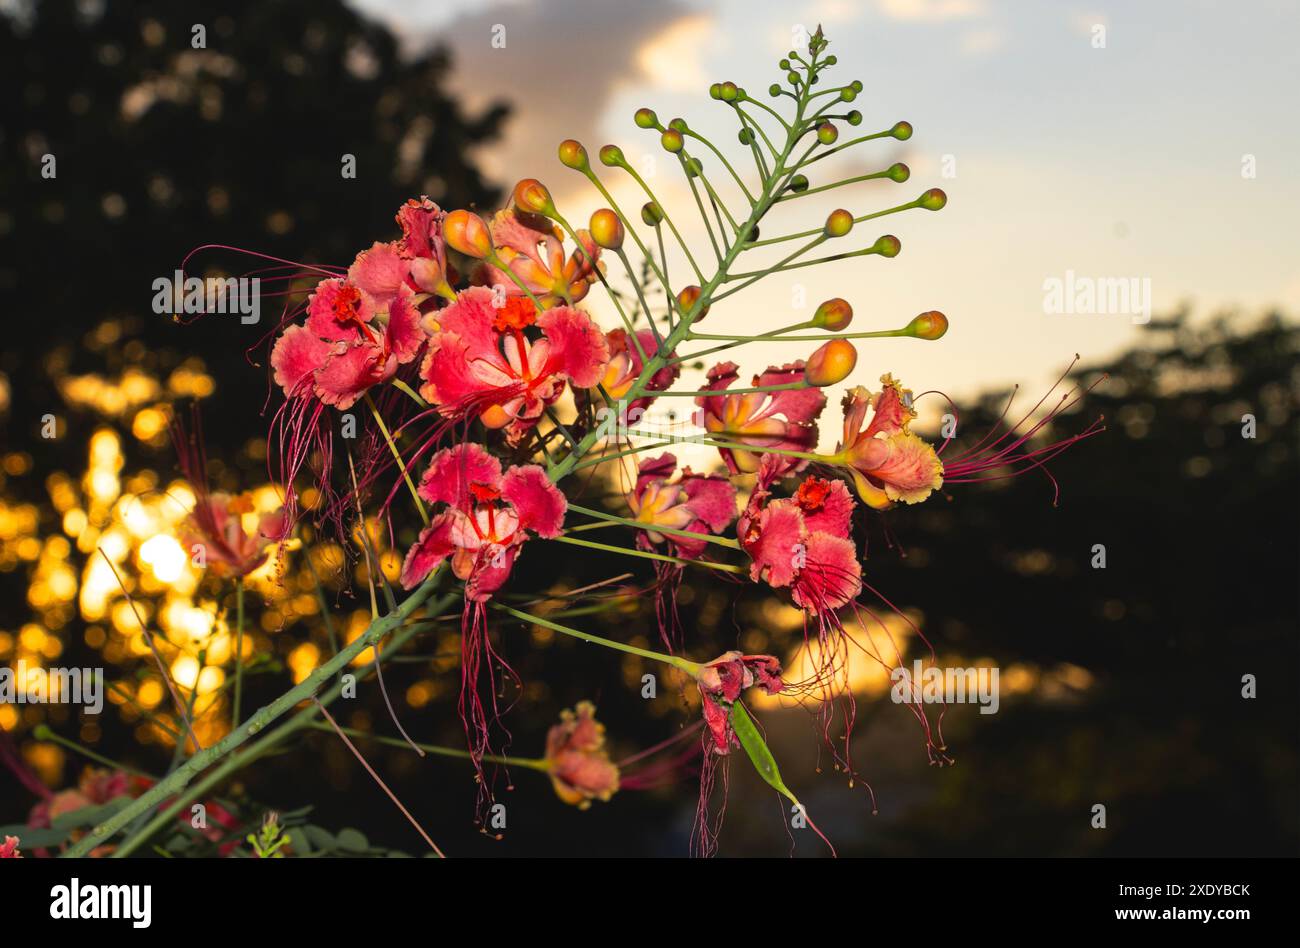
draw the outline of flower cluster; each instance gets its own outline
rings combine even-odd
[[[829,656],[849,637],[840,620],[867,592],[862,525],[875,512],[917,503],[952,485],[1040,467],[1080,436],[1045,444],[1043,429],[1072,399],[1037,421],[1028,416],[953,458],[917,431],[916,398],[888,373],[877,391],[851,386],[842,403],[842,435],[833,451],[821,449],[828,388],[849,379],[860,358],[853,340],[887,336],[933,341],[945,335],[947,318],[931,310],[899,328],[849,332],[854,309],[837,296],[794,325],[750,327],[748,334],[701,333],[703,316],[724,329],[720,303],[768,275],[818,263],[898,255],[902,244],[889,234],[853,246],[856,226],[897,212],[941,210],[948,199],[938,188],[882,212],[858,215],[837,207],[819,228],[783,234],[779,208],[859,179],[809,185],[818,158],[873,139],[908,140],[914,131],[906,122],[836,145],[864,116],[845,107],[863,90],[860,81],[812,91],[834,60],[820,31],[780,63],[787,80],[770,94],[795,101],[794,117],[760,137],[754,98],[734,82],[714,83],[710,95],[736,114],[758,172],[752,190],[728,164],[729,181],[690,146],[706,139],[678,117],[665,125],[647,108],[635,116],[713,207],[703,218],[718,261],[713,275],[704,272],[662,203],[616,145],[599,149],[600,166],[630,176],[649,198],[635,220],[616,207],[598,208],[584,229],[574,229],[540,181],[525,177],[490,219],[466,208],[446,212],[426,196],[406,201],[395,215],[400,233],[363,249],[346,269],[309,269],[298,308],[289,310],[270,351],[271,374],[284,397],[272,424],[269,455],[284,490],[286,509],[251,535],[241,527],[239,500],[203,492],[189,527],[210,548],[210,566],[238,578],[263,562],[269,544],[288,536],[302,502],[372,564],[368,515],[387,519],[389,542],[403,558],[398,579],[408,598],[399,606],[381,571],[368,570],[375,623],[325,667],[333,674],[399,626],[427,627],[410,618],[435,591],[460,599],[460,712],[482,801],[494,792],[484,766],[518,763],[493,749],[511,700],[504,699],[508,629],[521,622],[673,667],[696,684],[701,705],[702,800],[707,798],[713,768],[741,746],[767,784],[798,805],[744,705],[745,691],[828,698],[829,663],[809,682],[787,682],[778,657],[732,651],[703,664],[684,657],[703,644],[681,633],[673,597],[685,568],[765,586],[800,610]],[[537,599],[510,583],[525,545],[578,555],[626,555],[629,567],[652,564],[657,615],[668,654],[584,631],[528,610]],[[560,799],[584,807],[627,786],[589,702],[581,702],[547,733],[545,757],[528,764],[548,774]],[[637,428],[652,402],[676,396],[697,408],[689,437],[713,471],[681,466],[656,433]],[[686,368],[704,368],[703,356],[775,341],[795,345],[805,357],[774,365],[718,361],[692,386],[674,390]],[[559,160],[613,203],[584,146],[572,139],[559,145]],[[365,405],[367,438],[335,451],[339,414]],[[757,248],[790,243],[778,262],[744,272],[736,263]],[[601,475],[613,502],[590,507],[577,487]],[[589,297],[594,287],[605,289],[609,327],[600,325]],[[906,183],[911,172],[897,162],[871,177]],[[821,244],[848,240],[848,249],[812,259]],[[623,244],[630,240],[643,256],[639,277]],[[379,584],[395,614],[379,616]],[[687,261],[673,260],[670,282],[669,240]],[[194,460],[191,480],[202,482],[204,465]],[[404,483],[413,507],[398,506]]]

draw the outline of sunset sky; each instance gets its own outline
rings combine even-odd
[[[856,184],[797,202],[764,222],[763,237],[817,227],[835,206],[860,214],[912,200],[929,186],[946,189],[950,205],[938,214],[915,210],[861,225],[832,250],[855,249],[891,232],[904,243],[897,259],[865,257],[774,276],[717,306],[708,331],[758,331],[793,322],[829,296],[845,296],[856,309],[855,329],[900,327],[919,312],[938,308],[951,319],[951,332],[938,344],[902,339],[863,342],[855,381],[871,382],[888,370],[917,390],[937,388],[961,396],[990,384],[1020,381],[1036,391],[1074,355],[1101,357],[1134,342],[1139,332],[1126,315],[1047,315],[1043,281],[1067,276],[1148,279],[1157,316],[1186,301],[1201,315],[1229,305],[1252,315],[1272,306],[1300,310],[1300,268],[1293,228],[1300,206],[1300,130],[1293,118],[1300,14],[1291,2],[1042,2],[1038,0],[824,0],[814,3],[738,0],[637,4],[593,0],[409,3],[392,0],[355,0],[355,6],[393,26],[411,49],[442,41],[453,50],[456,88],[472,104],[503,97],[516,107],[505,142],[480,157],[503,183],[533,175],[548,183],[569,219],[582,221],[599,203],[581,177],[558,164],[554,146],[567,136],[582,140],[593,154],[605,142],[619,143],[635,165],[650,161],[649,182],[701,256],[711,256],[693,201],[673,160],[631,118],[636,107],[652,106],[664,123],[679,114],[752,174],[729,108],[707,97],[709,82],[732,79],[767,103],[766,87],[782,77],[776,65],[802,30],[822,24],[840,62],[828,81],[863,80],[861,135],[906,118],[916,129],[910,142],[871,142],[814,167],[812,186],[905,161],[913,169],[911,181]],[[809,354],[811,344],[750,347],[744,369]],[[619,201],[634,209],[645,199],[623,175],[600,168]],[[505,49],[490,46],[495,24],[505,26]],[[725,172],[713,160],[705,170],[719,185]],[[801,284],[808,303],[802,311],[792,306]],[[1252,155],[1256,177],[1242,174]],[[957,173],[944,177],[944,155]]]

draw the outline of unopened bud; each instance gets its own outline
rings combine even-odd
[[[848,211],[841,208],[832,212],[825,221],[824,233],[829,237],[843,237],[850,232],[854,224],[853,215]]]
[[[584,146],[576,140],[568,139],[561,143],[558,149],[558,155],[560,162],[571,169],[580,170],[585,170],[589,167],[588,156]]]
[[[897,237],[893,235],[883,235],[874,243],[871,249],[873,253],[889,258],[896,257],[901,250],[901,243]]]
[[[683,314],[689,313],[698,302],[702,291],[700,287],[695,285],[690,285],[681,290],[677,297],[680,310]],[[694,318],[697,323],[706,316],[709,310],[709,305],[704,305]]]
[[[838,139],[838,131],[832,123],[824,122],[817,127],[817,137],[819,142],[825,145],[833,144]]]
[[[634,116],[635,124],[639,127],[645,129],[654,128],[658,126],[658,121],[656,113],[652,110],[648,108],[642,108],[637,110]]]
[[[468,256],[480,259],[490,256],[492,252],[491,238],[486,224],[478,215],[466,210],[454,210],[447,215],[443,223],[443,235],[446,243],[459,252]]]
[[[835,331],[840,331],[844,329],[852,322],[853,312],[851,305],[845,300],[841,298],[832,298],[820,304],[813,316],[812,323],[814,327]]]
[[[856,366],[857,354],[855,347],[848,341],[843,339],[834,339],[824,344],[808,360],[805,371],[805,377],[810,384],[817,387],[823,387],[836,384],[846,379]]]
[[[941,189],[935,188],[927,191],[918,199],[919,206],[925,209],[933,211],[937,211],[941,209],[946,205],[947,199],[946,193]]]
[[[589,227],[592,238],[598,246],[610,250],[619,250],[624,242],[625,232],[622,221],[612,209],[603,208],[597,210],[591,215]]]
[[[939,311],[930,311],[917,316],[906,326],[906,333],[915,338],[933,341],[942,337],[947,331],[949,323],[947,317]]]
[[[599,154],[600,161],[605,165],[611,167],[625,165],[624,155],[619,147],[611,144],[601,147]]]
[[[900,121],[891,129],[891,133],[894,138],[901,141],[909,140],[912,135],[913,131],[911,124],[905,121]]]
[[[680,131],[671,128],[664,131],[661,136],[661,144],[664,149],[669,152],[674,153],[680,152],[684,146],[684,139]]]
[[[515,207],[524,212],[550,217],[554,215],[556,211],[549,191],[541,182],[533,178],[519,180],[514,189],[512,199]]]
[[[662,221],[664,217],[663,211],[656,202],[652,201],[643,205],[641,211],[641,217],[644,223],[650,226],[657,227]]]

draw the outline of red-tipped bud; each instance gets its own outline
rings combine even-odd
[[[600,161],[605,165],[610,167],[621,166],[625,163],[624,155],[619,147],[615,145],[609,144],[601,148],[599,154]]]
[[[841,298],[833,298],[820,304],[813,316],[812,321],[813,326],[831,331],[840,331],[848,327],[853,317],[853,311],[851,305],[845,300]]]
[[[603,208],[594,212],[590,219],[589,228],[592,238],[598,246],[610,250],[617,250],[622,247],[625,235],[623,223],[615,212],[608,208]]]
[[[586,170],[589,166],[588,156],[583,144],[570,138],[561,143],[558,149],[559,160],[567,167],[577,170]]]
[[[908,140],[912,136],[913,130],[911,124],[905,121],[899,121],[891,130],[891,135],[897,140],[903,141]]]
[[[681,290],[677,297],[680,310],[683,314],[689,313],[698,302],[702,291],[700,287],[695,285],[690,285]],[[693,319],[697,323],[705,317],[709,311],[709,305],[704,305]]]
[[[664,220],[664,215],[661,207],[655,201],[650,201],[643,205],[641,211],[641,219],[649,226],[656,227]]]
[[[661,136],[661,144],[664,149],[669,152],[674,153],[680,152],[684,146],[684,138],[681,132],[671,128],[664,131]]]
[[[852,229],[854,222],[852,214],[844,209],[837,209],[830,214],[826,220],[824,231],[826,236],[834,238],[846,236]]]
[[[906,326],[906,333],[915,338],[933,341],[942,337],[947,331],[949,324],[947,317],[939,311],[930,311],[917,316]]]
[[[478,215],[466,210],[454,210],[447,215],[443,223],[443,233],[446,243],[459,252],[473,258],[482,259],[492,255],[492,245],[490,235],[486,224]]]
[[[642,108],[637,110],[634,116],[635,124],[639,127],[645,129],[654,128],[659,125],[656,113],[652,110],[648,108]]]
[[[897,183],[902,183],[908,180],[910,176],[910,169],[905,163],[894,163],[888,170],[888,177],[893,181]]]
[[[723,101],[732,102],[737,98],[738,88],[734,82],[728,81],[721,84],[720,97]]]
[[[876,240],[872,247],[872,252],[887,258],[896,257],[901,250],[901,242],[895,235],[884,235]]]
[[[857,354],[855,347],[849,341],[842,339],[835,339],[826,343],[811,356],[806,365],[805,376],[810,385],[822,387],[836,384],[847,378],[856,366]]]
[[[937,211],[941,209],[946,205],[947,199],[946,193],[941,189],[935,188],[927,191],[918,199],[919,206],[925,209],[933,211]]]
[[[832,144],[838,139],[838,131],[832,123],[828,122],[824,122],[818,126],[816,132],[818,140],[821,144],[828,145]]]
[[[512,199],[515,206],[520,210],[529,213],[550,217],[556,213],[551,196],[547,188],[538,179],[528,178],[520,180],[514,188]]]

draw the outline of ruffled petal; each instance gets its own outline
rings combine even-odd
[[[687,469],[680,483],[685,492],[687,499],[684,505],[715,534],[721,532],[735,517],[736,488],[728,479],[715,476],[693,474]]]
[[[802,513],[789,501],[774,501],[759,516],[755,533],[743,543],[752,560],[751,578],[756,581],[764,581],[776,588],[790,586],[806,558],[806,530]]]
[[[565,377],[577,387],[588,388],[595,386],[603,377],[609,358],[609,347],[604,335],[587,314],[567,306],[558,306],[538,316],[537,325],[551,343],[550,365],[553,371]]]
[[[435,517],[421,532],[405,558],[400,575],[400,583],[408,590],[418,586],[448,556],[456,549],[450,540],[451,526],[454,515],[450,510]]]
[[[529,530],[543,538],[553,538],[561,532],[567,505],[565,497],[548,477],[543,469],[536,465],[511,467],[506,473],[502,483],[502,497],[514,507],[521,529]]]
[[[862,591],[861,569],[855,545],[847,539],[822,532],[809,534],[806,540],[804,557],[805,561],[792,590],[792,599],[799,605],[815,614],[840,608],[855,598]]]
[[[396,368],[395,360],[385,358],[382,348],[368,343],[360,343],[349,346],[343,343],[335,343],[336,348],[316,375],[316,392],[321,401],[342,410],[351,407],[369,388],[391,376]]]
[[[396,358],[399,364],[407,364],[415,358],[426,338],[420,323],[420,315],[412,300],[414,293],[409,287],[402,286],[390,305],[388,321],[385,331],[386,349]]]
[[[409,261],[403,258],[395,242],[384,243],[376,242],[368,249],[358,254],[348,271],[348,280],[372,296],[382,306],[387,306],[396,295],[400,286],[404,285],[409,269]]]
[[[315,372],[322,367],[332,351],[332,347],[302,326],[294,325],[287,328],[275,344],[271,356],[275,382],[281,386],[287,398],[305,395],[312,391]]]
[[[500,462],[481,445],[473,443],[465,443],[449,448],[444,448],[434,455],[420,482],[418,493],[431,503],[446,503],[457,509],[465,509],[471,501],[470,484],[482,484],[497,488],[502,487],[502,470]]]

